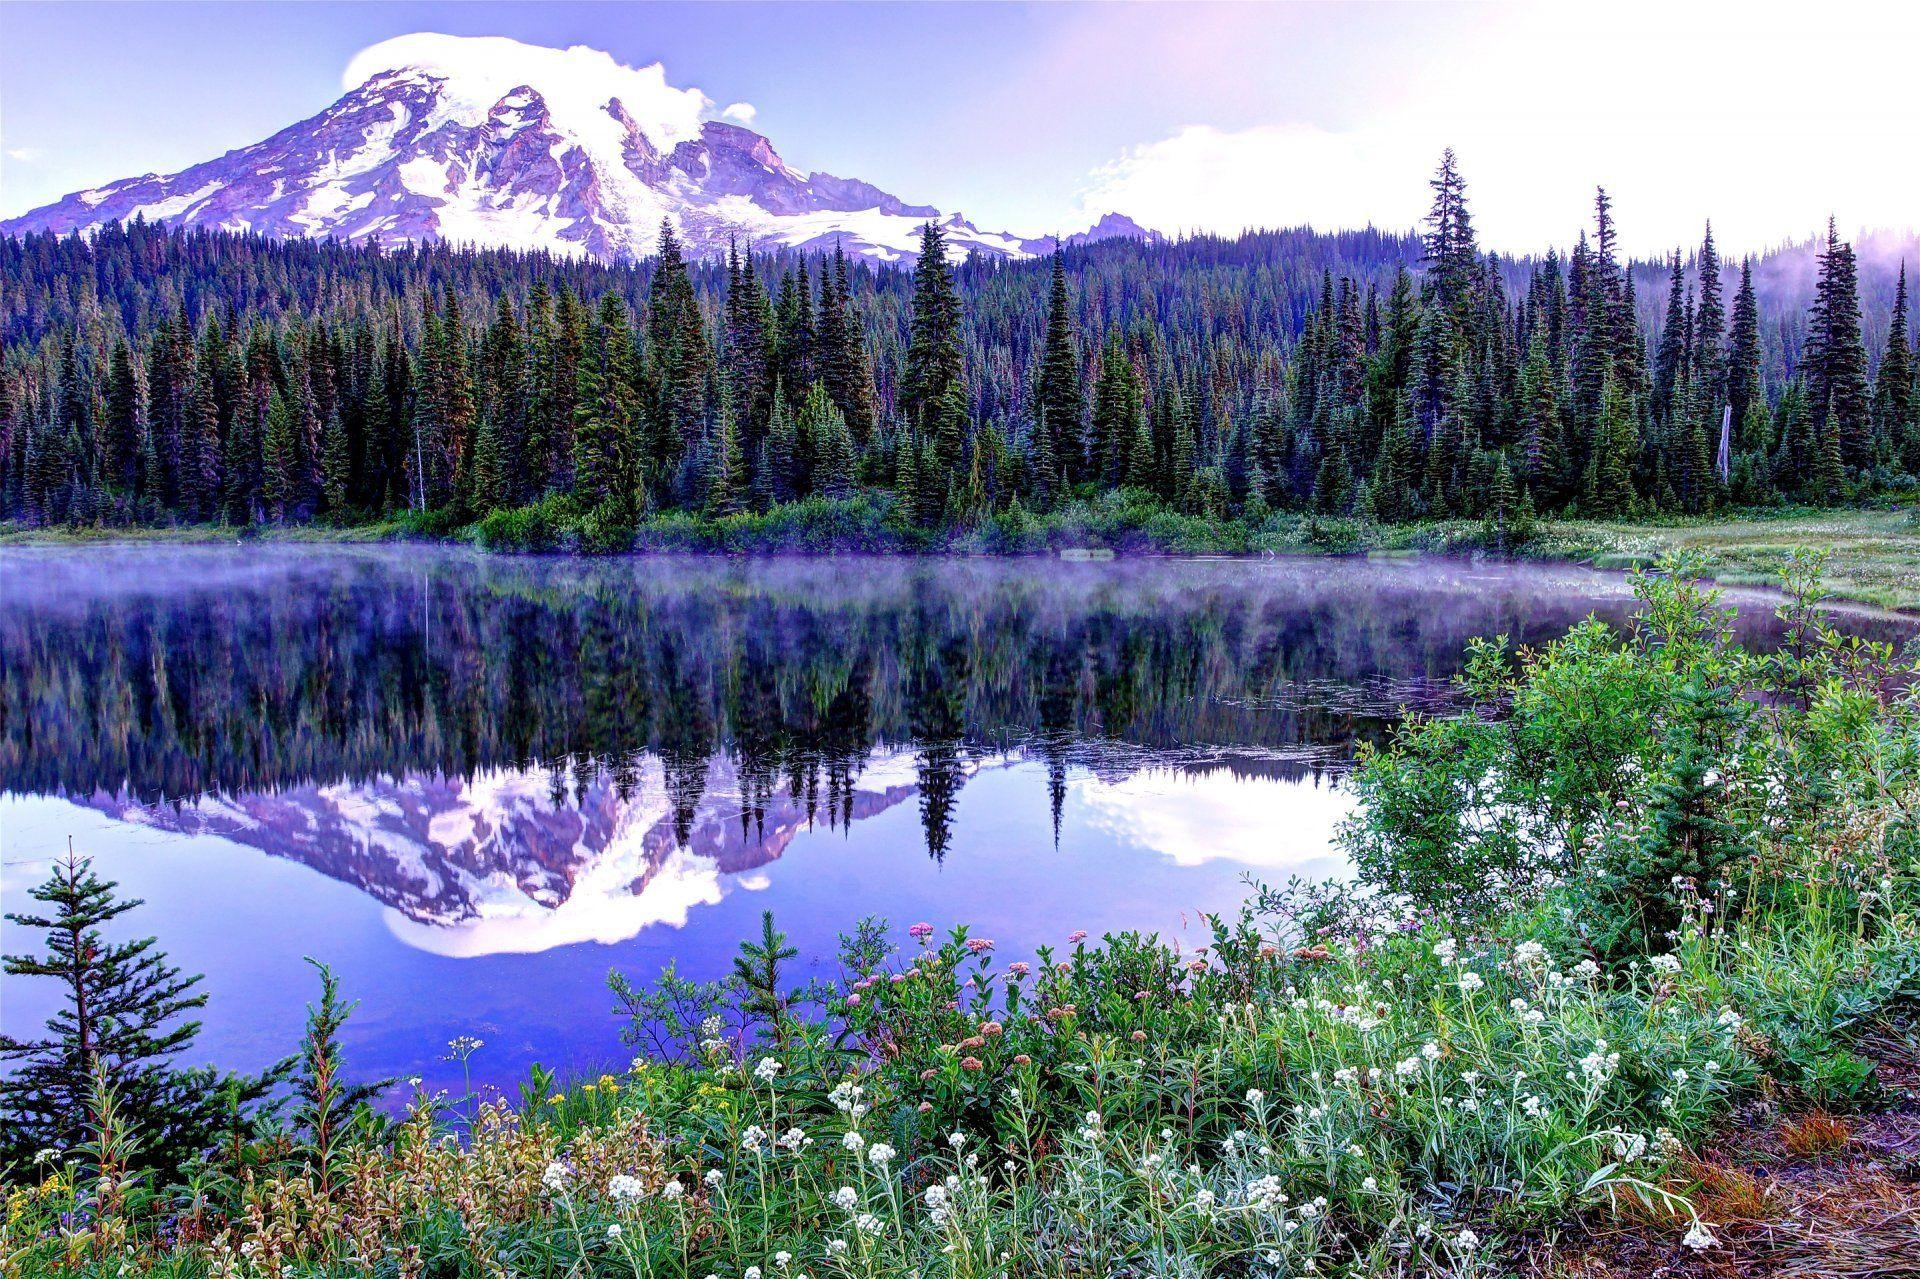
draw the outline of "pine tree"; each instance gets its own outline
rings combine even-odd
[[[1429,268],[1429,280],[1439,308],[1453,316],[1456,325],[1463,327],[1478,303],[1474,291],[1480,277],[1476,241],[1466,200],[1466,187],[1451,147],[1444,150],[1438,169],[1429,184],[1434,195],[1426,223],[1425,258]]]
[[[1708,407],[1716,407],[1725,402],[1725,311],[1722,301],[1721,262],[1714,242],[1710,220],[1707,225],[1697,261],[1699,279],[1698,302],[1694,322],[1694,346],[1691,361],[1694,376],[1702,382]]]
[[[348,493],[352,475],[350,438],[337,406],[328,415],[322,442],[322,491],[325,510],[336,519],[345,513],[348,505]],[[495,499],[483,503],[479,509],[487,509],[497,502],[497,474],[495,475]]]
[[[708,469],[708,488],[705,511],[710,518],[723,518],[743,511],[748,489],[745,461],[735,417],[733,394],[728,390],[721,396],[714,447],[714,458]]]
[[[1830,218],[1825,249],[1821,252],[1814,300],[1808,316],[1808,334],[1803,361],[1809,398],[1816,417],[1831,414],[1838,428],[1842,462],[1847,467],[1867,467],[1873,462],[1873,445],[1867,360],[1861,325],[1855,261],[1852,247],[1838,238],[1834,222]]]
[[[6,955],[2,968],[9,978],[50,978],[61,990],[61,1002],[38,1039],[0,1035],[0,1060],[9,1067],[0,1080],[0,1165],[24,1166],[40,1148],[75,1149],[92,1137],[95,1071],[114,1086],[120,1117],[138,1134],[141,1154],[151,1167],[170,1172],[218,1139],[229,1104],[245,1108],[261,1099],[278,1077],[217,1076],[210,1068],[181,1069],[173,1061],[193,1046],[200,1024],[186,1016],[203,1006],[207,997],[194,991],[201,978],[184,976],[155,946],[154,940],[109,940],[106,928],[142,902],[115,896],[115,883],[97,877],[90,862],[69,852],[28,896],[48,909],[7,913],[7,921],[23,929],[46,930],[45,953]]]
[[[1053,255],[1046,334],[1037,391],[1037,417],[1046,423],[1047,431],[1064,483],[1071,484],[1088,472],[1090,462],[1099,463],[1089,457],[1082,434],[1083,402],[1079,353],[1075,337],[1071,298],[1063,254],[1057,247]]]
[[[1731,407],[1733,422],[1741,425],[1748,420],[1749,406],[1763,399],[1758,308],[1752,277],[1751,258],[1742,262],[1741,280],[1733,306],[1725,371],[1726,403]],[[1742,440],[1743,445],[1751,446],[1750,442]]]
[[[147,429],[140,385],[135,370],[131,348],[124,338],[116,342],[109,371],[107,398],[107,447],[106,466],[109,484],[130,495],[138,488],[141,476],[141,457]]]
[[[1915,363],[1909,343],[1909,309],[1905,265],[1903,261],[1899,271],[1886,345],[1877,372],[1875,392],[1875,434],[1901,456],[1903,463],[1911,468],[1920,458],[1913,458],[1906,452],[1916,437],[1913,415]]]
[[[852,438],[844,416],[828,394],[823,383],[815,382],[802,411],[805,436],[813,441],[815,460],[813,480],[814,491],[830,499],[841,500],[850,496],[853,488],[854,450]]]
[[[938,225],[930,220],[923,226],[920,252],[915,272],[908,347],[901,385],[901,408],[911,422],[924,430],[947,396],[950,387],[961,385],[964,371],[961,343],[961,306],[947,258],[944,237]]]
[[[705,435],[707,399],[712,356],[703,317],[680,246],[670,224],[663,220],[649,296],[646,351],[657,399],[653,410],[654,428],[647,458],[654,475],[666,477]],[[633,361],[630,355],[621,357],[624,364]]]
[[[645,504],[645,490],[641,472],[640,418],[633,341],[626,306],[616,295],[606,295],[596,313],[578,369],[574,397],[574,493],[586,507],[607,507],[618,518],[634,518]]]

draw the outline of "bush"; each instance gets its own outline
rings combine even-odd
[[[474,527],[473,534],[478,545],[489,551],[535,553],[579,550],[581,545],[580,513],[576,502],[568,495],[553,495],[531,505],[491,512]]]

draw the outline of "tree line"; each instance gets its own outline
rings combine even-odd
[[[1884,318],[1866,315],[1858,255],[1831,225],[1817,251],[1811,304],[1793,315],[1755,284],[1756,261],[1724,262],[1711,235],[1666,262],[1664,305],[1641,302],[1647,272],[1624,259],[1606,191],[1571,251],[1516,263],[1480,248],[1464,180],[1450,151],[1439,164],[1423,235],[1279,233],[1168,245],[1096,244],[1036,264],[952,263],[939,225],[927,224],[912,272],[827,255],[730,253],[723,263],[689,262],[667,225],[654,260],[606,268],[534,254],[294,243],[134,224],[79,238],[0,238],[0,266],[19,305],[0,308],[0,517],[35,524],[359,522],[404,513],[448,528],[533,504],[559,505],[614,544],[648,517],[673,512],[718,519],[809,500],[874,499],[904,528],[954,528],[1014,510],[1036,514],[1115,491],[1192,516],[1259,521],[1282,509],[1392,521],[1562,513],[1604,518],[1794,501],[1832,503],[1911,485],[1920,474],[1920,392],[1903,265]]]

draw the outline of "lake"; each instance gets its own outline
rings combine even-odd
[[[1339,779],[1360,743],[1382,741],[1408,711],[1446,712],[1466,641],[1486,633],[1538,644],[1590,613],[1624,622],[1633,606],[1624,577],[1579,569],[1424,560],[1153,560],[1149,561],[500,559],[449,550],[278,545],[0,549],[0,891],[13,911],[68,841],[146,905],[122,921],[207,980],[200,1057],[253,1069],[290,1051],[317,983],[302,957],[325,959],[360,1004],[346,1040],[352,1070],[462,1086],[448,1041],[473,1035],[472,1079],[510,1088],[534,1060],[573,1073],[626,1062],[606,974],[719,976],[768,908],[801,949],[796,976],[833,975],[836,937],[862,919],[972,925],[1011,956],[1082,930],[1142,928],[1202,944],[1202,912],[1231,908],[1258,879],[1341,874],[1334,833],[1349,804]],[[29,1033],[50,1009],[43,982],[6,978],[0,1030]],[[1735,594],[1750,643],[1773,633],[1770,602]],[[8,925],[0,949],[37,948],[39,941]],[[1884,618],[1857,624],[1888,635],[1908,624]]]

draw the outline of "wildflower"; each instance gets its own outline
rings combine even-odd
[[[1264,1208],[1268,1208],[1287,1202],[1287,1197],[1282,1191],[1280,1177],[1273,1175],[1266,1175],[1249,1182],[1244,1190],[1248,1204]]]
[[[811,1144],[812,1139],[805,1134],[803,1130],[797,1127],[791,1127],[779,1137],[779,1144],[789,1151],[797,1151],[806,1145]]]
[[[1245,1098],[1248,1103],[1256,1106],[1262,1103],[1265,1099],[1265,1095],[1263,1091],[1257,1088],[1253,1088],[1246,1091]]]
[[[1023,1054],[1016,1054],[1012,1059],[1015,1065],[1026,1065],[1031,1064],[1031,1059],[1030,1055],[1022,1053]]]
[[[1202,1213],[1210,1212],[1215,1205],[1216,1197],[1213,1191],[1203,1187],[1194,1195],[1194,1206]]]
[[[1457,943],[1452,937],[1444,939],[1435,945],[1432,952],[1440,961],[1443,966],[1450,966],[1456,958],[1457,952]]]
[[[703,1180],[706,1185],[712,1188],[718,1188],[724,1181],[724,1173],[719,1169],[711,1169],[704,1175]]]
[[[1594,1050],[1580,1060],[1578,1064],[1583,1075],[1590,1081],[1596,1083],[1604,1083],[1619,1065],[1619,1052],[1608,1053],[1606,1040],[1597,1038]]]
[[[995,943],[991,940],[980,938],[971,938],[965,943],[969,952],[975,955],[980,955],[992,949]]]
[[[417,1076],[410,1076],[407,1081],[409,1086],[415,1089],[420,1089],[422,1082],[422,1077]]]
[[[550,1192],[558,1193],[565,1189],[569,1174],[567,1167],[562,1162],[554,1161],[548,1164],[542,1175],[543,1186]]]
[[[1599,965],[1591,959],[1582,959],[1572,970],[1574,975],[1582,980],[1591,981],[1597,978],[1600,973]]]
[[[963,1070],[971,1072],[977,1072],[984,1069],[984,1065],[977,1057],[967,1056],[961,1060],[960,1065]]]
[[[1016,961],[1008,966],[1008,977],[1010,981],[1018,977],[1023,977],[1031,973],[1031,965],[1024,961]]]
[[[834,1204],[845,1211],[851,1211],[858,1205],[858,1195],[854,1188],[848,1186],[844,1186],[835,1191],[833,1198]]]
[[[856,1007],[862,1002],[862,998],[858,993],[848,995],[845,1002],[848,1007]]]
[[[847,1241],[839,1238],[829,1238],[826,1243],[826,1249],[830,1256],[839,1256],[845,1253],[848,1247]]]
[[[1396,1063],[1394,1070],[1396,1077],[1406,1078],[1418,1073],[1421,1068],[1421,1063],[1418,1057],[1411,1056]]]
[[[1464,1252],[1470,1252],[1477,1248],[1481,1242],[1480,1236],[1469,1228],[1463,1228],[1455,1237],[1453,1241],[1456,1247]]]
[[[606,1229],[606,1236],[610,1242],[618,1241],[622,1233],[622,1228],[620,1224],[616,1222],[608,1225]]]
[[[890,1144],[883,1142],[875,1142],[868,1153],[869,1160],[877,1166],[883,1168],[895,1157],[897,1152]]]
[[[1681,967],[1680,958],[1670,953],[1662,953],[1651,958],[1650,963],[1657,971],[1670,974],[1679,972]]]
[[[743,1279],[762,1279],[762,1272],[760,1267],[756,1265],[749,1265],[743,1272]]]
[[[877,1233],[881,1228],[881,1220],[873,1213],[861,1213],[855,1220],[856,1227],[862,1234],[870,1234]]]
[[[784,1250],[775,1252],[774,1260],[776,1267],[783,1269],[787,1268],[791,1261],[791,1253]]]
[[[1743,1024],[1743,1019],[1737,1012],[1730,1007],[1722,1007],[1716,1019],[1716,1025],[1730,1031],[1737,1032]]]
[[[865,1138],[856,1131],[850,1131],[841,1138],[841,1143],[844,1149],[850,1152],[858,1153],[865,1145]]]
[[[1421,1046],[1420,1055],[1428,1061],[1437,1061],[1441,1055],[1442,1050],[1436,1042],[1429,1040]]]
[[[1513,957],[1515,964],[1522,967],[1532,967],[1544,962],[1546,958],[1546,949],[1539,941],[1526,940],[1516,946]]]
[[[930,923],[920,922],[911,926],[908,930],[909,935],[923,942],[933,934],[934,928]]]
[[[668,1181],[662,1186],[660,1194],[663,1199],[670,1201],[679,1200],[684,1194],[684,1187],[677,1179]]]
[[[1085,941],[1088,935],[1085,930],[1076,930],[1069,934],[1067,940],[1069,945],[1077,945]]]
[[[1624,1162],[1631,1162],[1639,1159],[1646,1149],[1647,1143],[1646,1138],[1637,1133],[1617,1132],[1614,1136],[1613,1150],[1616,1157]]]
[[[617,1174],[609,1180],[607,1190],[608,1197],[616,1203],[624,1203],[637,1201],[645,1196],[645,1185],[639,1178],[625,1174]]]
[[[1716,1246],[1720,1243],[1705,1223],[1695,1220],[1682,1241],[1685,1246],[1696,1251],[1701,1251]]]
[[[777,1074],[784,1069],[783,1064],[775,1058],[767,1057],[759,1062],[754,1071],[755,1077],[764,1082],[771,1083]]]
[[[758,1124],[751,1125],[743,1132],[740,1142],[741,1149],[746,1153],[755,1154],[763,1153],[766,1145],[766,1133]]]
[[[1375,1177],[1369,1175],[1364,1178],[1361,1183],[1361,1189],[1367,1193],[1375,1193],[1378,1189],[1378,1184]]]
[[[958,1149],[964,1145],[966,1139],[964,1133],[956,1131],[949,1134],[947,1141],[951,1148]]]
[[[1484,980],[1478,973],[1468,970],[1463,971],[1458,981],[1459,988],[1464,992],[1469,993],[1482,989],[1485,985]]]

